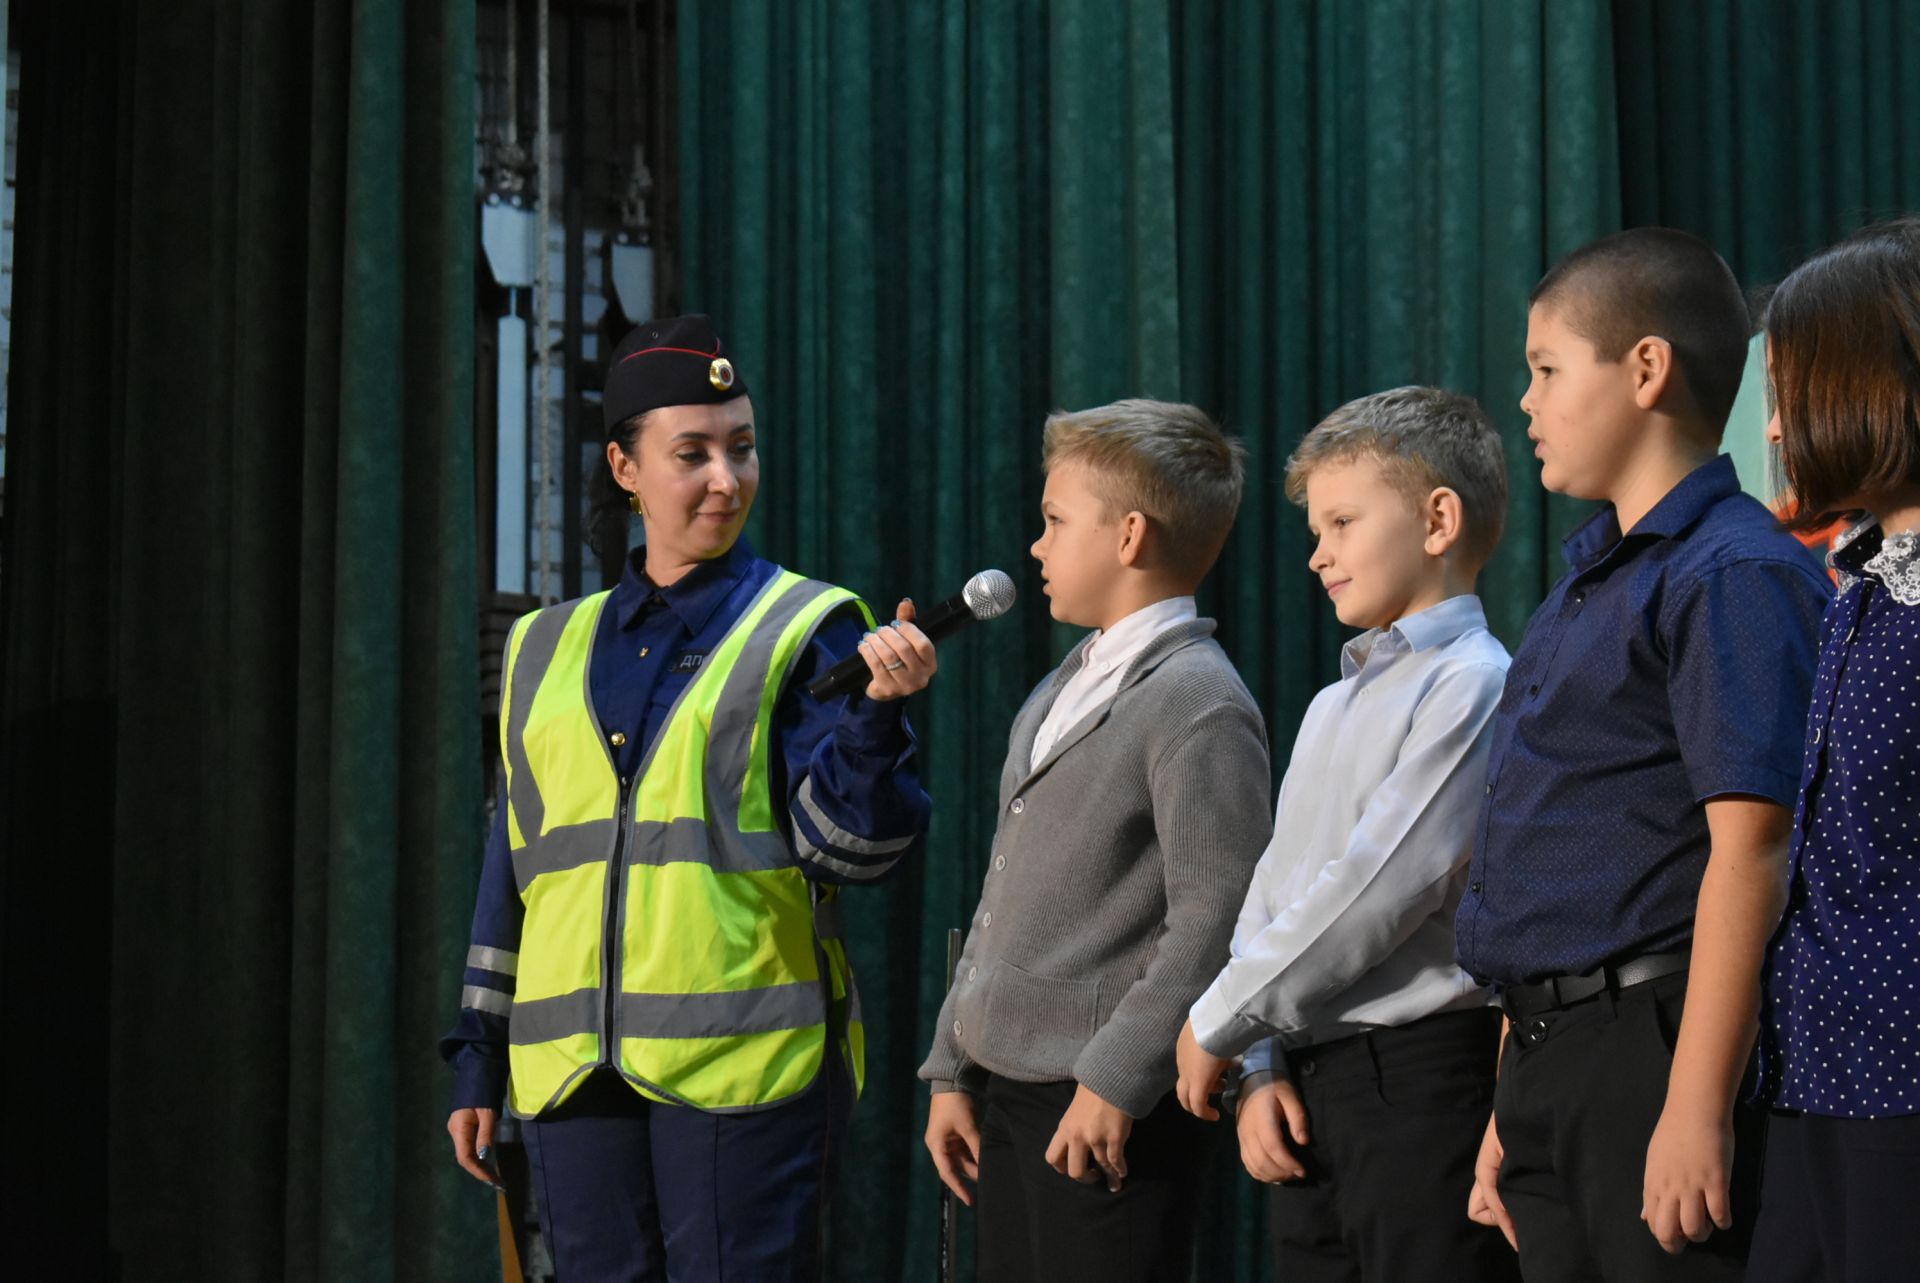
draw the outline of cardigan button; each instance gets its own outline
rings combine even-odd
[[[1012,802],[1009,809],[1013,814],[1018,815],[1023,813],[1025,808],[1024,800],[1020,798],[1016,798]]]

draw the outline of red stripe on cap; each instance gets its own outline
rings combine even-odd
[[[641,350],[631,353],[616,364],[622,364],[639,356],[655,353],[668,352],[685,354],[708,358],[716,358],[721,354],[718,346],[711,352],[703,352],[698,350],[675,347],[661,346]]]

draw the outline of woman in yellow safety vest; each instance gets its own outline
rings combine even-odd
[[[616,348],[606,381],[607,473],[623,548],[630,507],[646,534],[615,589],[535,611],[514,625],[506,651],[500,712],[502,785],[477,901],[459,1020],[441,1045],[457,1079],[449,1128],[459,1164],[491,1185],[493,1132],[503,1098],[522,1128],[543,1232],[564,1281],[810,1279],[819,1276],[821,1215],[864,1066],[862,1017],[840,930],[838,887],[881,880],[920,844],[930,810],[900,702],[932,679],[937,659],[906,601],[884,628],[850,591],[800,577],[756,556],[739,537],[759,484],[755,418],[745,383],[704,316],[688,316],[639,326]],[[865,692],[822,702],[803,690],[809,680],[857,651],[871,670]]]

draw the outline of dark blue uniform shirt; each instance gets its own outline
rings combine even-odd
[[[1910,534],[1883,542],[1878,527],[1867,527],[1832,555],[1846,585],[1827,613],[1804,755],[1794,833],[1789,908],[1769,949],[1761,1038],[1764,1092],[1778,1106],[1846,1119],[1920,1115],[1920,537]]]
[[[794,663],[775,713],[775,753],[770,755],[774,795],[787,803],[785,816],[796,839],[796,862],[809,878],[828,883],[862,883],[882,879],[916,847],[928,824],[932,804],[917,777],[914,741],[898,701],[877,703],[860,694],[824,702],[805,694],[804,685],[855,650],[866,629],[864,620],[851,605],[832,612]],[[679,695],[732,626],[778,569],[739,540],[727,554],[697,566],[669,587],[657,589],[644,573],[644,548],[633,552],[598,621],[589,671],[590,697],[621,774],[632,777]],[[506,1080],[506,1030],[514,977],[485,963],[518,952],[523,907],[513,873],[504,805],[497,805],[478,891],[462,1009],[440,1049],[455,1071],[454,1107],[498,1107]],[[811,780],[806,802],[798,800],[802,785]]]
[[[1455,921],[1462,967],[1484,983],[1520,984],[1687,946],[1710,847],[1703,801],[1735,793],[1792,805],[1819,622],[1832,588],[1816,557],[1782,529],[1764,506],[1740,492],[1731,459],[1721,455],[1688,475],[1623,537],[1611,506],[1581,526],[1563,545],[1570,568],[1530,621],[1510,667],[1494,726],[1486,788],[1469,878]]]

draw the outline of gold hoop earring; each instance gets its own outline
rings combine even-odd
[[[638,494],[630,492],[628,501],[631,512],[635,515],[644,518],[646,514],[641,498]]]

